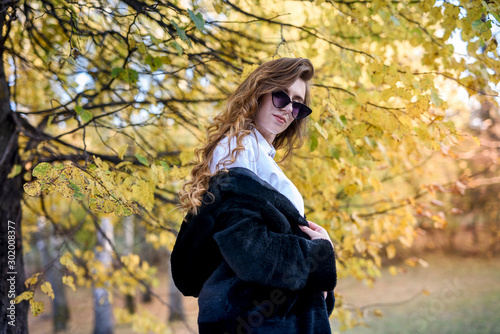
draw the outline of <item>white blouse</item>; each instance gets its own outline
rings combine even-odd
[[[254,130],[255,135],[249,135],[243,138],[242,143],[245,149],[240,151],[234,163],[226,165],[226,168],[241,167],[249,169],[262,179],[268,183],[292,202],[302,216],[304,216],[304,202],[302,197],[295,185],[289,180],[274,160],[276,152],[273,146],[269,144],[256,128]],[[228,140],[225,136],[218,144],[214,150],[213,157],[210,164],[210,168],[212,175],[224,168],[222,164],[224,161],[231,160],[231,156],[227,157],[228,153]],[[229,146],[232,151],[236,146],[236,137],[233,137]]]

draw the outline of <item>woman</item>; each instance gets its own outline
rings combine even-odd
[[[308,59],[281,58],[263,64],[250,74],[228,99],[224,112],[217,117],[207,131],[208,143],[200,150],[195,150],[199,160],[192,171],[192,180],[186,183],[181,194],[182,205],[188,212],[183,222],[171,256],[172,274],[175,283],[183,294],[198,297],[199,310],[198,323],[200,333],[331,333],[328,318],[334,307],[333,289],[336,284],[336,271],[333,245],[326,231],[316,224],[305,219],[303,199],[299,192],[274,161],[275,150],[285,146],[285,158],[303,142],[307,116],[311,113],[308,81],[314,76],[313,66]]]

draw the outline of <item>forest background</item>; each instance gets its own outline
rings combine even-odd
[[[498,256],[500,233],[498,154],[500,130],[497,99],[500,67],[497,36],[500,22],[500,1],[371,0],[291,1],[138,1],[1,1],[0,78],[0,277],[0,333],[28,333],[28,318],[51,312],[54,330],[68,330],[69,320],[80,317],[67,306],[72,294],[90,288],[94,299],[92,324],[87,320],[88,332],[107,333],[118,325],[140,332],[168,332],[176,325],[152,314],[143,300],[154,300],[169,311],[169,319],[190,328],[179,294],[171,287],[168,297],[158,294],[159,269],[165,267],[183,215],[177,208],[179,191],[192,165],[194,149],[203,142],[206,126],[223,107],[224,101],[240,81],[261,62],[282,57],[308,57],[317,68],[312,89],[312,109],[306,143],[283,168],[305,198],[307,217],[326,228],[335,242],[339,280],[353,278],[370,286],[393,275],[403,275],[416,266],[429,266],[413,244],[427,235],[424,248],[429,246],[483,257]],[[365,323],[368,309],[345,303],[342,289],[336,289],[337,304],[332,318],[344,329]],[[467,249],[459,236],[473,235]],[[11,300],[15,300],[15,315],[12,319]],[[123,299],[123,308],[112,304]]]

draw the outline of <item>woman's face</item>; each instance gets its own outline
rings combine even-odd
[[[290,103],[286,106],[282,108],[277,108],[273,105],[272,96],[270,93],[263,96],[256,112],[255,118],[255,122],[257,129],[271,145],[276,136],[286,130],[294,119],[291,113],[292,111],[292,103]],[[306,91],[306,83],[301,79],[297,79],[292,85],[284,90],[293,101],[304,103]]]

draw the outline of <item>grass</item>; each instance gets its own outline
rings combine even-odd
[[[410,268],[403,274],[392,276],[385,269],[383,277],[375,283],[373,289],[369,289],[360,282],[350,279],[341,280],[336,291],[344,295],[344,302],[357,307],[376,303],[382,305],[366,308],[364,319],[367,327],[357,327],[344,331],[345,334],[369,334],[382,333],[386,334],[415,333],[478,333],[500,333],[500,262],[498,258],[489,259],[473,257],[446,256],[441,254],[423,256],[430,265],[426,268],[420,267]],[[334,332],[341,332],[338,321],[332,320],[332,328]],[[383,317],[376,317],[375,309],[382,311]],[[421,292],[425,290],[427,294]]]
[[[332,331],[344,334],[410,334],[431,333],[448,334],[454,333],[487,334],[500,333],[500,258],[463,257],[439,254],[421,255],[429,264],[428,268],[402,266],[407,272],[393,276],[384,268],[383,276],[376,281],[373,288],[366,287],[363,283],[351,278],[341,278],[335,291],[343,295],[345,305],[360,307],[377,304],[377,306],[365,308],[364,320],[368,327],[357,327],[341,332],[337,321],[332,319]],[[78,334],[90,334],[93,330],[93,303],[90,289],[80,289],[75,293],[67,291],[71,312],[69,328],[65,333]],[[30,315],[29,324],[30,334],[46,334],[52,332],[51,303],[40,293],[39,298],[46,302],[46,311],[36,318]],[[189,326],[196,330],[197,304],[196,298],[185,298],[185,305]],[[168,311],[164,305],[156,301],[150,304],[142,305],[166,323]],[[159,285],[155,290],[164,300],[168,299],[166,268],[160,268]],[[129,325],[116,325],[115,334],[134,334]],[[172,327],[172,334],[190,333],[181,322]],[[116,297],[114,306],[123,306],[123,301]],[[382,311],[382,318],[375,315],[376,309]],[[425,289],[429,294],[421,293]]]

